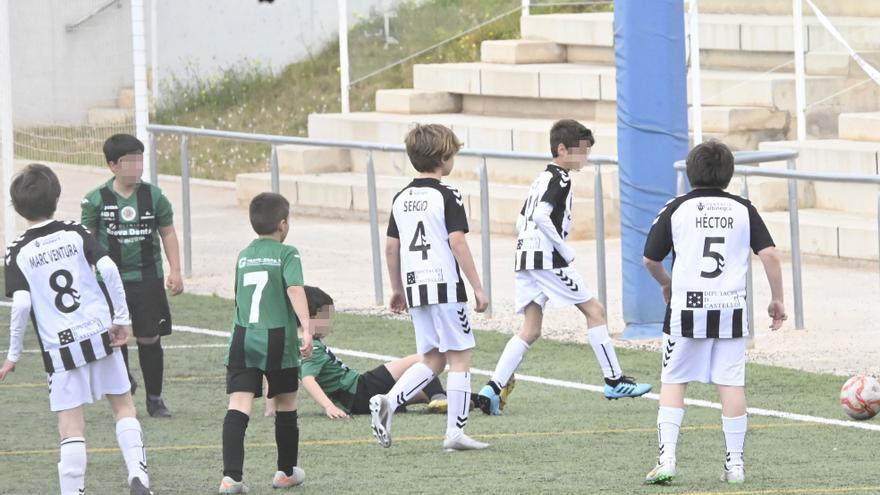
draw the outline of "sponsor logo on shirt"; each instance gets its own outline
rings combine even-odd
[[[137,215],[137,211],[133,207],[129,206],[124,206],[121,211],[121,217],[124,221],[129,222],[134,220]]]

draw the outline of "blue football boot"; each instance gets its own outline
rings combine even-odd
[[[622,376],[616,380],[605,379],[604,394],[605,398],[609,400],[623,398],[633,398],[641,396],[651,391],[653,387],[649,384],[641,383],[636,383],[632,377]]]
[[[501,398],[490,385],[486,384],[476,396],[476,404],[484,414],[495,416],[501,415]]]

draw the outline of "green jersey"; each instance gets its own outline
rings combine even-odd
[[[88,228],[93,229],[99,243],[108,250],[109,255],[119,268],[122,280],[128,282],[135,282],[163,277],[161,248],[158,228],[173,225],[173,216],[171,204],[158,187],[142,181],[128,199],[120,195],[113,189],[113,178],[87,194],[81,202],[81,223]]]
[[[235,274],[235,312],[233,322],[233,331],[225,364],[232,368],[258,368],[265,371],[298,367],[300,363],[298,329],[299,322],[287,294],[287,287],[304,285],[300,256],[296,248],[271,239],[256,239],[238,255]]]
[[[350,414],[349,404],[343,403],[338,400],[336,392],[342,391],[353,397],[356,393],[360,374],[342,363],[328,347],[320,339],[314,338],[313,343],[313,351],[311,357],[302,361],[300,372],[300,377],[313,376],[325,393],[334,403],[338,407]]]

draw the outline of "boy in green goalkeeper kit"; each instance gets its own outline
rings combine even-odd
[[[331,319],[334,311],[333,299],[319,288],[306,286],[305,293],[308,302],[312,334],[314,335],[312,356],[301,362],[300,375],[303,387],[316,402],[323,408],[327,417],[332,419],[345,418],[352,414],[369,414],[369,400],[373,395],[387,393],[406,370],[421,359],[421,355],[415,354],[388,362],[362,374],[343,364],[321,339],[330,334],[332,327]],[[434,377],[420,394],[416,395],[411,403],[428,402],[428,412],[445,413],[447,409],[446,393],[438,379]]]

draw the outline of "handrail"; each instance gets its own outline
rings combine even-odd
[[[190,217],[189,166],[188,139],[192,136],[271,144],[270,175],[272,192],[280,192],[279,166],[277,156],[277,145],[287,144],[367,150],[367,181],[375,300],[377,305],[383,304],[383,294],[380,241],[376,200],[376,178],[372,152],[405,152],[405,146],[359,141],[331,140],[195,128],[191,127],[149,124],[147,128],[151,144],[151,155],[156,164],[155,134],[180,134],[184,226],[183,233],[184,275],[189,278],[192,274],[191,261],[191,227],[188,221]],[[481,158],[478,168],[480,185],[481,233],[483,284],[488,297],[492,301],[491,250],[487,158],[520,159],[551,161],[550,153],[530,153],[475,149],[461,149],[457,155]],[[595,216],[598,300],[607,307],[604,218],[604,202],[601,195],[602,187],[601,165],[618,164],[615,156],[592,155],[589,160],[595,167],[595,189],[594,196]],[[155,183],[158,177],[158,165],[151,168],[151,180]]]
[[[108,0],[103,4],[97,7],[92,11],[78,20],[72,23],[65,25],[66,31],[70,32],[75,30],[81,25],[88,21],[102,12],[107,9],[114,4],[121,3],[121,0]]]

